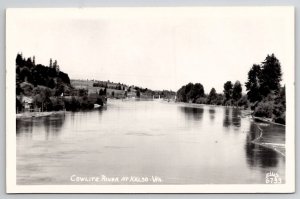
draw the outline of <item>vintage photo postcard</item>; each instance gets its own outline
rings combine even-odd
[[[7,193],[291,193],[295,191],[295,153],[294,36],[294,7],[133,7],[71,8],[11,8],[6,11],[6,169]]]

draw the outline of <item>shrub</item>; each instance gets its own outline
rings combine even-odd
[[[196,99],[195,102],[195,103],[200,104],[206,104],[207,103],[207,99],[204,97],[200,97]]]
[[[227,106],[231,106],[235,104],[234,103],[232,99],[228,100],[224,99],[223,104],[223,105]]]
[[[80,103],[76,97],[72,96],[71,100],[69,100],[65,99],[64,104],[65,102],[65,107],[67,111],[75,111],[79,109],[80,109]]]
[[[243,95],[245,96],[241,96],[243,97],[239,99],[237,103],[238,106],[243,106],[246,110],[249,106],[249,103],[246,95]]]
[[[270,102],[262,102],[258,103],[258,104],[254,111],[254,116],[261,117],[272,118],[273,113],[274,105],[272,101],[268,101]]]
[[[51,98],[52,106],[53,110],[56,111],[63,110],[65,105],[62,99],[61,98],[57,98],[53,97]]]
[[[284,124],[286,123],[286,117],[285,113],[282,113],[280,116],[276,117],[275,117],[274,121],[277,123]]]

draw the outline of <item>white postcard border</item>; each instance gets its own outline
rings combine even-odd
[[[247,184],[243,185],[239,184],[231,184],[221,185],[217,184],[193,185],[16,185],[16,127],[15,104],[15,56],[10,47],[17,44],[14,43],[14,38],[11,38],[9,34],[14,25],[12,19],[13,15],[20,9],[7,9],[6,18],[6,189],[7,193],[290,193],[295,191],[295,51],[295,36],[294,7],[290,6],[265,7],[265,9],[276,9],[289,19],[289,24],[287,25],[291,31],[290,35],[292,35],[287,45],[291,50],[289,54],[290,66],[287,71],[283,71],[287,74],[286,85],[286,91],[287,97],[286,102],[287,106],[286,115],[286,183],[284,184],[271,185],[257,184],[258,185]],[[174,9],[178,14],[189,9],[213,9],[210,7],[165,7],[159,9]],[[219,9],[256,9],[262,7],[216,7]],[[60,8],[72,12],[76,12],[79,8]],[[133,8],[119,8],[115,7],[110,9],[128,10]],[[105,9],[109,8],[84,8],[86,10]],[[154,8],[147,8],[142,7],[133,9],[156,9]]]

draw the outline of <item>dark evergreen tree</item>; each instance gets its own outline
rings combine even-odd
[[[50,58],[49,65],[50,68],[52,68],[52,58]]]
[[[55,88],[56,85],[55,84],[54,80],[52,79],[51,78],[48,84],[48,87],[52,89]]]
[[[247,92],[247,96],[249,101],[252,102],[260,101],[262,98],[260,92],[260,86],[259,79],[261,76],[261,69],[259,65],[254,64],[248,73],[248,80],[245,84]]]
[[[136,92],[136,97],[140,98],[140,91],[139,88]]]
[[[17,54],[16,60],[16,64],[17,68],[19,65],[20,67],[24,65],[23,61],[24,63],[23,59],[22,54]]]
[[[260,82],[260,91],[261,95],[266,96],[273,91],[277,94],[280,90],[280,82],[282,79],[281,65],[279,61],[275,56],[273,53],[271,56],[269,54],[266,58],[264,62],[262,62],[262,65],[261,74],[259,78]]]

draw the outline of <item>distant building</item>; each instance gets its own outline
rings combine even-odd
[[[129,98],[135,98],[136,96],[136,92],[131,92],[133,91],[129,92],[128,91],[127,96]]]
[[[22,96],[21,101],[22,105],[24,109],[24,112],[29,112],[32,108],[33,110],[33,98],[25,96]]]

